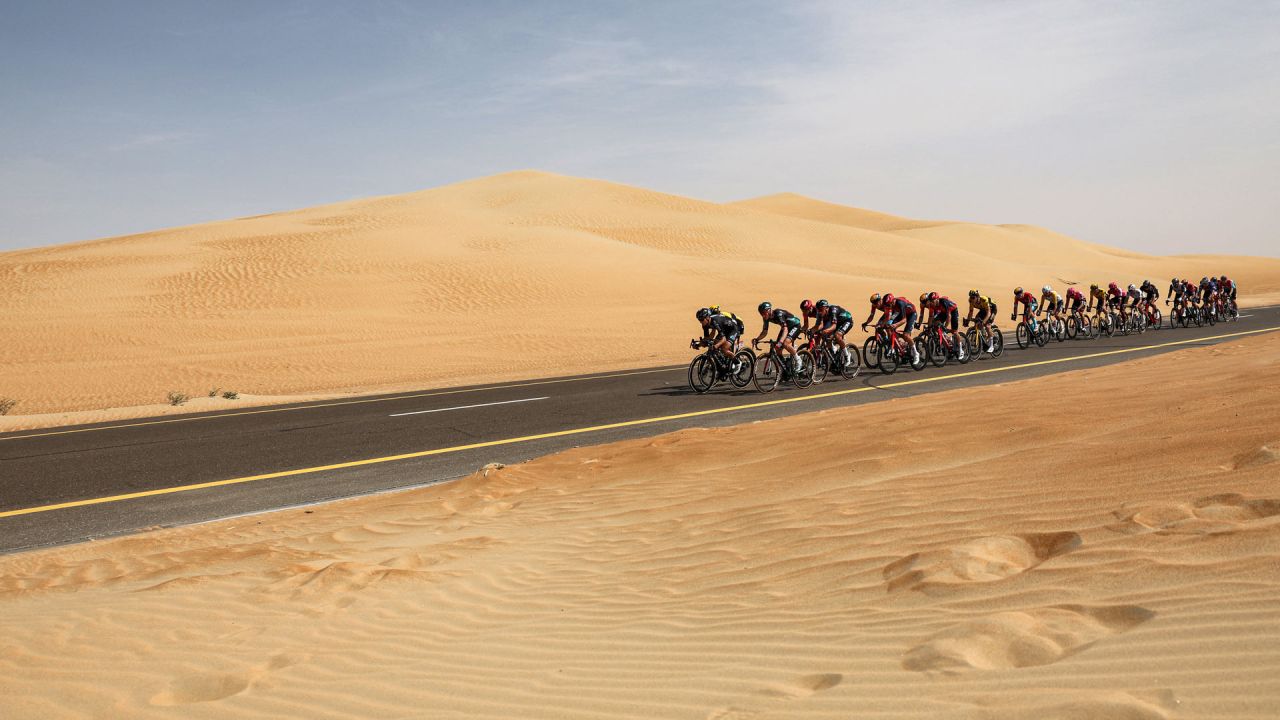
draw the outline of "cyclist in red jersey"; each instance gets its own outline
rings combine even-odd
[[[945,328],[949,325],[952,341],[957,351],[957,359],[964,360],[964,347],[961,343],[958,332],[959,320],[958,305],[947,297],[941,296],[936,292],[931,292],[925,298],[926,306],[930,312],[929,323],[938,322]]]
[[[1037,300],[1034,294],[1020,286],[1014,289],[1014,297],[1013,312],[1011,315],[1011,320],[1016,320],[1020,303],[1024,308],[1023,315],[1023,320],[1027,322],[1033,332],[1036,328]]]
[[[1085,304],[1085,296],[1076,287],[1072,286],[1067,289],[1065,297],[1067,314],[1069,315],[1073,314],[1077,311],[1083,312],[1083,308]]]

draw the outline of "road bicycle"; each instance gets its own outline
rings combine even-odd
[[[829,373],[834,372],[846,379],[852,379],[857,376],[861,368],[861,360],[856,347],[848,343],[843,352],[832,337],[823,337],[816,333],[810,335],[806,347],[815,359],[813,383],[818,384],[824,381]]]
[[[1071,339],[1095,339],[1098,335],[1098,330],[1096,325],[1085,311],[1078,308],[1070,313],[1065,322],[1066,336]]]
[[[1043,323],[1036,323],[1034,318],[1029,318],[1029,313],[1024,315],[1024,319],[1019,321],[1015,332],[1016,340],[1020,349],[1027,349],[1033,343],[1042,348],[1047,342],[1048,334],[1042,329]]]
[[[973,359],[979,359],[985,352],[997,358],[1002,355],[1004,347],[1003,333],[993,322],[988,326],[982,325],[975,320],[965,335]],[[966,317],[964,324],[970,326],[970,320]]]
[[[926,330],[921,334],[926,337],[925,344],[928,360],[936,367],[943,367],[952,357],[962,364],[967,364],[971,358],[971,346],[967,337],[957,332],[958,344],[952,339],[952,334],[943,327],[943,322],[937,322],[931,321]]]
[[[688,374],[690,387],[698,394],[706,393],[718,383],[728,381],[735,387],[740,388],[746,387],[751,381],[755,363],[755,354],[749,349],[740,349],[734,355],[734,362],[738,362],[738,370],[734,373],[731,361],[720,352],[709,345],[705,339],[692,339],[690,345],[693,350],[706,346],[706,351],[694,357],[689,366]]]
[[[877,325],[875,334],[864,343],[864,356],[870,366],[872,356],[876,359],[875,366],[884,374],[894,374],[900,364],[905,364],[918,371],[924,368],[927,362],[926,351],[922,338],[917,337],[914,341],[916,352],[913,359],[911,352],[911,346],[903,333],[886,325]]]
[[[1148,327],[1154,330],[1160,330],[1163,326],[1163,315],[1161,310],[1152,303],[1150,302],[1144,304],[1144,311],[1143,316]]]
[[[793,358],[783,356],[779,350],[780,344],[773,340],[767,340],[770,346],[768,353],[756,357],[752,381],[760,393],[771,393],[781,382],[792,382],[797,388],[807,388],[813,383],[815,366],[813,356],[807,348],[801,347],[796,349],[796,355],[799,359],[800,367],[796,370]]]

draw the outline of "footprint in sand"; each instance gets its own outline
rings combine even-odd
[[[799,677],[790,681],[769,684],[757,691],[758,695],[778,701],[800,699],[837,686],[843,681],[844,675],[837,673],[819,673]],[[766,711],[769,707],[753,708],[731,706],[717,709],[708,714],[707,720],[747,720],[758,716]]]
[[[1203,497],[1188,503],[1165,503],[1142,505],[1127,505],[1113,513],[1119,522],[1107,527],[1111,530],[1127,534],[1154,532],[1161,534],[1185,534],[1206,535],[1230,533],[1245,529],[1263,520],[1280,516],[1280,499],[1248,499],[1234,492]]]
[[[907,651],[901,664],[906,670],[952,674],[973,670],[1004,669],[1046,665],[1088,648],[1103,638],[1127,631],[1153,617],[1155,613],[1142,607],[1125,605],[1094,607],[1075,605],[1062,605],[1014,612],[1004,612],[973,620],[946,629]]]
[[[243,672],[196,674],[180,677],[171,681],[167,688],[151,697],[150,704],[158,706],[173,706],[215,701],[240,694],[271,673],[306,661],[309,657],[304,654],[279,654],[272,657],[263,665],[253,667]]]
[[[985,537],[972,540],[949,548],[908,555],[886,566],[883,571],[888,591],[922,588],[929,585],[954,585],[964,583],[991,582],[1030,570],[1050,558],[1072,551],[1080,546],[1082,538],[1075,532],[1059,532]]]

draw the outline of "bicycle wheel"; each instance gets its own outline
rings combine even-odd
[[[689,384],[696,394],[703,394],[710,390],[715,384],[717,371],[714,361],[705,354],[701,354],[692,360],[689,367]]]
[[[881,349],[882,349],[878,340],[875,336],[871,336],[864,341],[863,350],[863,358],[868,366],[878,368],[880,363]]]
[[[1217,321],[1215,309],[1209,308],[1204,313],[1208,325],[1212,326],[1216,324]]]
[[[817,355],[813,357],[814,365],[812,375],[812,384],[821,384],[826,378],[834,362],[833,357],[827,348],[819,348]]]
[[[772,392],[777,386],[782,376],[782,369],[780,361],[776,353],[771,352],[759,357],[756,362],[752,379],[757,390],[762,393]]]
[[[877,366],[883,374],[892,374],[897,371],[899,361],[897,348],[886,348],[877,341],[876,348],[879,360]]]
[[[1073,316],[1067,318],[1065,330],[1067,337],[1073,340],[1076,339],[1080,330],[1078,320]]]
[[[1149,322],[1151,329],[1156,330],[1160,330],[1163,326],[1163,315],[1160,309],[1156,308]]]
[[[1043,347],[1048,343],[1049,336],[1048,323],[1038,323],[1036,330],[1033,334],[1035,343],[1039,347]]]
[[[1022,322],[1017,325],[1016,334],[1017,343],[1020,349],[1025,349],[1029,347],[1032,341],[1031,330],[1027,323]]]
[[[994,358],[998,358],[1002,355],[1004,347],[1004,339],[1003,332],[993,324],[991,328],[992,334],[991,338],[992,348],[990,353]]]
[[[964,336],[972,354],[971,359],[979,359],[986,349],[979,340],[979,333],[976,326],[969,329]]]
[[[928,350],[926,340],[920,337],[916,337],[913,341],[913,345],[915,349],[915,354],[910,360],[910,365],[914,371],[921,371],[929,363],[927,354]]]
[[[924,344],[927,350],[927,356],[929,361],[936,367],[941,367],[945,365],[948,360],[946,348],[936,335],[931,333],[928,339]]]
[[[972,348],[966,335],[957,334],[958,349],[958,360],[960,364],[967,364],[976,357],[972,353]]]
[[[844,379],[852,379],[859,374],[861,367],[861,361],[859,357],[857,348],[851,345],[846,345],[847,360],[841,366],[841,374]]]
[[[797,351],[797,355],[800,359],[801,369],[795,375],[793,379],[797,388],[806,388],[813,384],[815,375],[816,365],[815,359],[808,349],[801,349]]]
[[[735,354],[735,358],[740,364],[739,371],[730,378],[733,385],[738,388],[743,388],[750,384],[752,380],[754,372],[756,359],[752,351],[744,349]]]

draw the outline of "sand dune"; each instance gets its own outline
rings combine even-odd
[[[913,221],[787,195],[722,205],[609,183],[534,172],[516,172],[425,191],[62,246],[0,254],[0,311],[6,319],[0,342],[0,395],[19,402],[0,430],[156,413],[171,389],[202,398],[214,387],[241,392],[241,400],[204,399],[186,409],[219,408],[287,398],[459,384],[684,362],[696,307],[718,302],[746,317],[763,298],[794,310],[802,297],[826,297],[862,313],[873,290],[913,294],[932,288],[957,297],[973,285],[1001,297],[1014,285],[1156,278],[1221,270],[1238,277],[1248,299],[1280,296],[1280,260],[1233,257],[1160,258],[1118,251],[1030,227]]]
[[[567,452],[516,466],[492,467],[454,484],[0,558],[0,717],[173,717],[688,718],[843,718],[1068,719],[1265,718],[1280,713],[1280,430],[1280,335],[1272,335],[1033,380],[936,394],[729,428],[695,430]],[[885,443],[885,427],[907,428]]]

